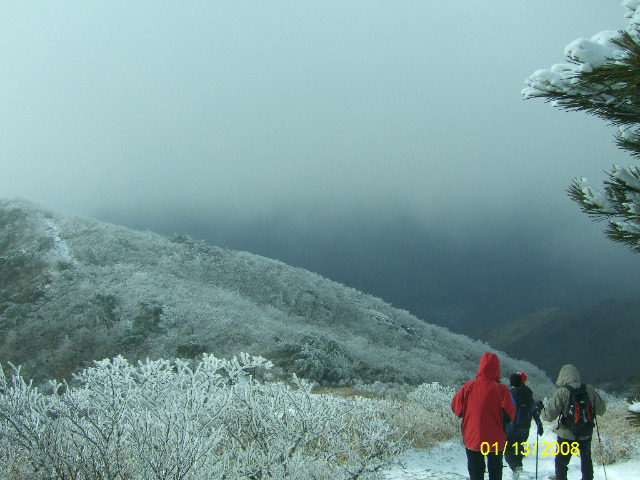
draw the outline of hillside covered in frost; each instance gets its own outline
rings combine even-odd
[[[150,358],[195,358],[206,352],[226,358],[245,352],[265,357],[275,364],[274,375],[293,373],[326,386],[356,386],[361,384],[416,385],[429,381],[454,386],[474,377],[480,356],[490,348],[485,344],[427,323],[378,299],[305,270],[252,254],[220,248],[180,235],[169,238],[149,232],[136,231],[87,218],[48,211],[24,200],[1,200],[0,205],[0,362],[22,365],[22,372],[39,380],[65,377],[96,360],[121,354],[132,360]],[[525,370],[533,385],[548,392],[552,385],[544,373],[532,365],[500,354],[503,377],[514,371]]]

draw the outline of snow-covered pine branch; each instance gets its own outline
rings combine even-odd
[[[586,112],[604,119],[620,128],[615,137],[617,146],[640,158],[640,94],[637,87],[640,83],[640,0],[624,0],[623,5],[627,10],[628,23],[626,29],[619,31],[603,31],[588,39],[580,38],[570,43],[565,49],[566,63],[556,64],[549,69],[536,70],[526,81],[527,87],[521,91],[524,98],[542,98],[561,108]],[[626,169],[615,165],[602,189],[592,188],[585,179],[575,179],[568,189],[568,196],[577,203],[583,211],[597,220],[608,219],[609,225],[605,232],[610,239],[628,245],[635,252],[640,252],[640,205],[638,168],[633,166]]]

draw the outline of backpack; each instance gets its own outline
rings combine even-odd
[[[568,385],[564,386],[570,391],[569,400],[569,412],[567,416],[561,415],[561,421],[565,428],[569,429],[574,436],[579,437],[584,437],[591,436],[593,431],[595,419],[595,413],[584,384],[581,384],[579,388],[574,388]]]
[[[516,413],[511,425],[514,431],[527,431],[530,429],[532,417],[532,401],[523,401],[517,402],[515,398],[514,399],[512,395],[513,402],[516,409]]]

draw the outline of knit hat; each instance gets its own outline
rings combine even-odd
[[[524,383],[526,382],[528,377],[527,376],[526,374],[522,372],[518,372],[518,373],[520,376],[523,384]]]
[[[520,374],[521,373],[512,373],[510,377],[510,385],[513,387],[518,387],[522,385],[522,378]]]

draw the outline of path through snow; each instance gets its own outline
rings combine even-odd
[[[439,444],[429,450],[409,450],[403,456],[400,463],[389,468],[385,473],[385,480],[459,480],[468,479],[468,474],[464,448],[461,439]],[[640,476],[640,460],[606,465],[606,480],[638,480]],[[554,473],[554,455],[541,455],[542,449],[538,453],[538,480],[545,480]],[[534,480],[536,469],[536,458],[534,454],[524,458],[523,466],[526,476],[520,477],[524,479],[529,478]],[[568,480],[581,480],[579,456],[570,460]],[[594,463],[595,480],[605,480],[605,474],[602,465]],[[557,439],[552,433],[546,433],[538,439],[541,445],[543,442],[552,443]],[[504,462],[505,467],[503,471],[503,480],[512,480],[511,470]],[[531,443],[535,443],[535,423],[532,429],[529,439]]]

